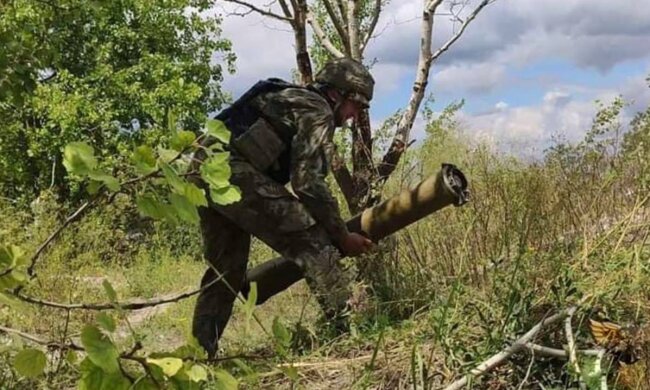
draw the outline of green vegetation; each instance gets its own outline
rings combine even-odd
[[[233,57],[228,42],[219,37],[219,19],[203,17],[210,3],[201,1],[147,2],[83,2],[71,0],[54,3],[18,1],[0,5],[0,43],[8,49],[0,54],[0,365],[0,389],[79,389],[392,388],[437,389],[451,384],[523,336],[539,322],[570,310],[570,320],[548,324],[530,342],[566,355],[568,340],[565,327],[569,323],[578,352],[575,360],[531,354],[526,345],[485,375],[468,377],[474,388],[496,389],[539,388],[600,388],[604,377],[613,389],[644,389],[650,387],[650,326],[650,229],[648,205],[650,177],[650,108],[628,124],[620,123],[623,100],[602,104],[585,139],[575,145],[559,144],[549,149],[541,161],[526,162],[494,152],[488,145],[471,143],[454,115],[463,105],[454,103],[438,116],[425,108],[427,138],[408,150],[383,190],[384,199],[438,171],[442,162],[455,163],[469,177],[472,201],[461,208],[447,208],[382,242],[375,254],[346,261],[359,280],[351,304],[350,331],[340,336],[322,326],[317,305],[303,282],[256,308],[254,287],[247,300],[240,299],[223,340],[220,362],[209,362],[189,333],[195,294],[204,269],[196,206],[237,201],[239,191],[229,183],[228,155],[220,146],[229,139],[220,122],[206,120],[206,113],[219,107],[225,99],[219,87],[223,65],[231,69]],[[614,322],[637,329],[629,343],[640,346],[637,363],[621,365],[612,351],[603,356],[581,352],[600,349],[589,332],[589,319],[602,314]],[[259,241],[254,241],[250,263],[255,265],[276,255]],[[189,156],[200,148],[209,155],[201,169],[191,168]],[[200,175],[210,185],[206,192],[195,185],[190,178]],[[208,134],[219,141],[207,149],[198,144]],[[214,50],[225,56],[221,64],[209,61]],[[139,131],[129,127],[135,118],[140,124]]]

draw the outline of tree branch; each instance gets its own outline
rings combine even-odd
[[[361,4],[361,0],[348,0],[347,10],[348,12],[348,30],[349,38],[350,56],[354,59],[360,61],[361,59],[361,48],[359,38],[359,26],[358,22],[359,8]]]
[[[334,9],[330,0],[323,0],[323,3],[330,18],[340,38],[343,43],[346,53],[350,54],[350,43],[348,33],[342,21],[336,13]]]
[[[308,11],[306,19],[312,28],[318,40],[328,51],[331,55],[337,58],[345,57],[344,53],[337,49],[333,44],[327,37],[316,18],[314,16],[312,12]]]
[[[269,9],[268,11],[257,7],[256,6],[245,1],[239,0],[225,0],[225,1],[233,3],[249,8],[250,11],[256,12],[264,16],[270,17],[282,21],[291,23],[293,20],[292,18],[283,16],[272,12]]]
[[[448,50],[451,45],[459,39],[464,32],[467,27],[476,17],[481,10],[490,3],[495,0],[483,0],[469,16],[465,20],[462,24],[459,30],[442,46],[430,57],[429,62],[430,63],[434,61],[443,53]]]
[[[294,17],[291,13],[291,12],[285,0],[279,0],[279,2],[284,14],[287,18],[289,18],[293,19]]]
[[[376,0],[372,15],[372,19],[368,29],[365,34],[361,44],[361,52],[363,52],[367,46],[370,40],[378,22],[379,16],[381,12],[381,0]]]
[[[325,152],[330,164],[330,168],[332,169],[332,173],[343,194],[345,199],[349,202],[350,199],[353,199],[355,190],[353,180],[351,174],[346,165],[344,160],[338,153],[333,144],[326,144],[324,148]]]
[[[407,107],[398,122],[396,131],[388,151],[382,160],[383,180],[392,174],[400,159],[408,143],[410,133],[425,92],[432,62],[448,49],[463,33],[467,27],[484,7],[495,0],[483,0],[463,23],[459,31],[433,54],[431,50],[434,16],[436,10],[442,4],[443,0],[430,0],[425,7],[422,18],[421,43],[416,76]]]
[[[99,311],[113,309],[117,307],[126,310],[137,310],[169,303],[177,302],[197,294],[207,289],[223,278],[223,274],[206,285],[198,289],[188,292],[183,293],[167,298],[154,298],[147,300],[135,301],[120,303],[110,303],[94,304],[88,303],[66,304],[51,302],[8,291],[5,292],[13,295],[22,301],[34,304],[53,308],[69,310],[75,309],[94,310]]]

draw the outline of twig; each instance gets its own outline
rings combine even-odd
[[[579,385],[581,390],[586,390],[586,386],[582,378],[581,370],[577,359],[576,352],[576,346],[571,324],[573,315],[575,313],[576,307],[567,310],[567,316],[565,319],[565,331],[568,345],[568,349],[569,361],[573,366],[577,376],[578,376]]]
[[[52,341],[43,340],[37,336],[32,335],[15,329],[2,326],[0,326],[0,331],[10,334],[14,334],[26,340],[42,345],[52,348],[67,349],[82,351],[85,349],[73,343],[68,344]]]
[[[238,0],[225,0],[225,1],[233,3],[249,8],[250,11],[256,12],[262,15],[277,19],[282,21],[291,23],[293,20],[290,18],[279,15],[274,13],[270,11],[266,11],[259,8],[254,5],[244,1]]]
[[[38,259],[42,253],[52,241],[54,241],[67,226],[81,216],[84,211],[89,207],[95,203],[99,198],[99,193],[91,199],[86,202],[65,220],[63,224],[48,237],[45,242],[43,242],[32,256],[30,260],[30,265],[27,270],[28,275],[32,276],[34,268]]]
[[[85,351],[84,348],[72,342],[68,344],[52,341],[48,341],[34,335],[30,334],[11,328],[0,326],[0,331],[9,334],[14,334],[28,341],[51,348],[67,350]],[[205,359],[183,358],[183,360],[191,360],[195,362],[207,363],[238,359],[256,360],[265,359],[268,357],[255,355],[243,355],[226,356],[209,360]],[[122,353],[118,356],[122,359],[137,361],[146,361],[146,358],[135,356],[135,353],[143,348],[142,344],[137,341],[130,351]]]
[[[542,346],[531,342],[525,344],[526,348],[530,351],[536,353],[537,355],[564,359],[568,359],[568,355],[567,351],[559,349]],[[576,353],[587,356],[597,356],[603,351],[599,350],[576,350]]]
[[[482,375],[498,366],[502,364],[514,354],[526,348],[527,344],[543,327],[557,322],[565,318],[568,314],[569,309],[563,311],[543,320],[534,326],[525,334],[511,345],[495,355],[486,360],[464,377],[454,382],[445,388],[444,390],[461,390],[468,382],[469,378]]]
[[[106,310],[113,309],[117,307],[126,310],[136,310],[179,301],[197,294],[210,287],[217,282],[221,280],[224,276],[220,276],[204,286],[198,289],[168,298],[154,298],[147,300],[122,303],[112,303],[92,304],[88,303],[66,304],[46,301],[20,294],[7,291],[6,292],[15,296],[19,299],[29,303],[55,308],[68,310],[73,309],[98,310]]]
[[[601,390],[607,390],[608,388],[607,381],[607,377],[602,371],[602,360],[606,352],[604,349],[600,351],[599,350],[596,361],[596,372],[600,375],[601,379]]]
[[[30,277],[35,277],[33,270],[39,257],[43,252],[61,233],[68,225],[80,217],[85,210],[99,200],[106,186],[102,185],[98,191],[90,200],[85,203],[65,220],[63,224],[48,237],[45,242],[43,242],[32,256],[30,260],[30,265],[27,270]],[[120,187],[142,181],[159,174],[162,171],[160,168],[148,174],[132,179],[120,183]],[[189,150],[191,146],[188,146],[179,152],[173,159],[167,163],[170,164],[181,158],[183,154]],[[202,134],[194,141],[197,142],[203,138],[206,134]],[[22,288],[22,286],[16,287],[16,292],[19,292]],[[9,272],[13,269],[3,271],[3,273]]]

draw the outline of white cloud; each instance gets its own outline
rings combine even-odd
[[[486,62],[485,63],[469,64],[461,64],[448,66],[437,72],[433,73],[432,78],[433,88],[438,92],[453,92],[461,89],[470,93],[479,93],[489,91],[501,84],[506,80],[506,69],[503,65]]]

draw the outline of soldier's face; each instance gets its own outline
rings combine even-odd
[[[343,103],[338,106],[338,110],[335,114],[336,124],[337,126],[341,126],[349,120],[357,121],[359,115],[362,109],[361,105],[355,101],[350,100],[346,99]]]

